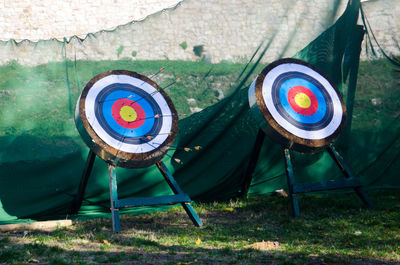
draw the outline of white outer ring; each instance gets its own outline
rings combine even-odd
[[[163,143],[168,137],[172,127],[172,114],[167,102],[159,91],[152,96],[161,109],[163,122],[159,135],[146,143],[138,144],[134,144],[124,143],[113,138],[104,130],[97,120],[95,114],[95,100],[98,94],[107,86],[116,83],[130,84],[139,88],[150,94],[157,91],[155,87],[140,79],[128,75],[124,75],[109,75],[95,82],[88,92],[85,102],[85,115],[90,125],[97,135],[101,139],[107,144],[116,149],[124,152],[137,154],[138,153],[143,153],[153,151]]]
[[[341,103],[336,91],[329,82],[329,81],[317,72],[307,66],[295,63],[285,63],[277,66],[268,72],[263,81],[262,92],[263,99],[270,113],[274,119],[279,125],[292,134],[301,138],[313,140],[317,140],[324,139],[333,134],[340,125],[343,117],[343,111]],[[310,76],[319,81],[331,97],[333,106],[333,116],[331,121],[325,128],[315,131],[311,131],[300,129],[288,122],[285,118],[280,115],[275,106],[274,102],[272,102],[272,86],[276,78],[281,74],[289,71],[298,71]]]

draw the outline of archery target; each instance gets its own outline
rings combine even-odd
[[[171,101],[165,92],[155,83],[146,77],[133,72],[120,70],[114,70],[99,74],[86,85],[78,101],[76,113],[77,119],[84,128],[77,123],[78,129],[87,141],[88,144],[96,154],[108,162],[123,167],[144,167],[152,164],[160,160],[174,140],[177,132],[177,113]]]
[[[304,151],[310,148],[319,148],[328,144],[336,138],[344,125],[345,119],[345,108],[343,101],[339,92],[335,86],[323,73],[313,66],[305,62],[294,59],[281,59],[267,66],[252,84],[249,90],[249,99],[250,105],[257,116],[261,116],[261,120],[262,127],[268,134],[272,134],[279,142],[285,146]]]

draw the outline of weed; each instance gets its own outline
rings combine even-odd
[[[187,46],[187,42],[185,41],[179,44],[179,46],[184,50],[186,50],[188,45]]]
[[[4,237],[0,239],[0,248],[2,248],[6,245],[10,243],[10,241],[11,241],[9,237]]]
[[[102,244],[104,245],[101,245],[99,249],[102,251],[106,251],[111,249],[112,247],[113,246],[106,244]]]
[[[118,254],[109,256],[108,258],[108,262],[118,262],[122,261],[125,257],[124,253],[120,253]]]
[[[48,249],[48,248],[45,244],[39,243],[34,243],[32,244],[27,244],[25,245],[25,249],[30,252],[30,253],[34,255],[39,256],[43,255]]]
[[[19,260],[21,251],[17,251],[12,249],[9,249],[5,250],[1,250],[0,253],[0,262],[8,263],[12,263],[16,261],[17,260]]]
[[[141,257],[140,256],[139,254],[132,254],[128,255],[127,259],[130,260],[137,260]]]
[[[50,262],[48,262],[52,265],[68,265],[72,263],[68,262],[62,258],[57,258],[59,257],[50,259]]]
[[[194,54],[199,57],[201,57],[202,54],[204,50],[204,45],[197,45],[199,46],[194,46],[193,49]]]
[[[117,50],[117,53],[118,59],[122,53],[124,49],[124,46],[122,45],[120,45]]]

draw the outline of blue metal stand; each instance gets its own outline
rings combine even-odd
[[[355,191],[362,201],[367,207],[373,207],[373,204],[367,195],[361,187],[361,183],[358,179],[354,177],[342,158],[332,145],[329,145],[326,149],[331,157],[342,172],[345,178],[343,179],[331,180],[314,182],[296,183],[294,176],[293,167],[291,161],[290,153],[289,149],[284,149],[285,165],[287,178],[289,198],[290,198],[292,209],[292,213],[294,217],[298,217],[300,213],[297,197],[297,194],[302,193],[321,191],[339,189],[351,188]]]
[[[174,179],[172,175],[168,170],[166,166],[161,161],[155,164],[159,169],[161,173],[172,190],[174,195],[159,196],[153,197],[140,197],[132,198],[118,199],[117,186],[117,182],[116,175],[115,166],[111,165],[108,166],[109,175],[110,197],[111,208],[112,218],[112,226],[114,232],[120,232],[119,209],[122,208],[146,206],[167,205],[175,204],[180,203],[195,226],[199,227],[203,225],[202,221],[200,219],[190,204],[191,200],[189,196],[182,191],[178,184]]]

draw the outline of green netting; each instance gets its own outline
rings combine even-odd
[[[175,151],[171,150],[164,160],[185,192],[195,201],[227,200],[243,194],[244,177],[258,129],[249,109],[247,94],[248,86],[266,64],[260,62],[264,53],[268,51],[273,38],[262,43],[248,64],[226,62],[215,64],[204,62],[174,61],[135,61],[129,60],[105,61],[69,60],[49,62],[33,66],[25,66],[13,61],[0,67],[0,176],[0,223],[19,222],[25,218],[38,219],[67,216],[78,188],[88,151],[75,128],[73,113],[75,103],[84,85],[95,75],[103,71],[114,69],[129,69],[149,76],[165,66],[167,73],[158,76],[156,80],[162,87],[179,77],[184,80],[167,91],[180,113],[190,113],[193,109],[193,98],[197,103],[196,107],[205,109],[179,121],[179,135],[175,145],[182,147],[200,145],[203,149],[195,152]],[[385,59],[361,62],[358,70],[359,55],[363,33],[357,24],[360,2],[352,0],[350,5],[336,23],[294,56],[314,64],[326,73],[338,86],[343,94],[350,115],[345,129],[335,145],[357,177],[369,188],[400,188],[400,180],[397,173],[400,168],[399,155],[400,112],[399,103],[400,89],[399,72]],[[266,194],[286,186],[282,148],[271,140],[265,139],[249,191],[250,194]],[[150,196],[172,193],[154,165],[153,167],[137,170],[117,169],[119,197]],[[98,216],[109,212],[108,177],[106,163],[97,158],[87,188],[80,216]],[[340,173],[326,154],[304,155],[295,153],[294,158],[295,173],[299,182],[339,177]],[[33,44],[33,51],[51,48],[59,51],[59,58],[66,58],[66,42],[49,41]],[[18,49],[26,46],[11,41],[1,43],[0,49]],[[158,209],[149,207],[125,211],[137,213]],[[183,164],[177,164],[171,157],[180,159]],[[282,43],[282,56],[287,45]]]

